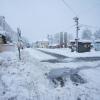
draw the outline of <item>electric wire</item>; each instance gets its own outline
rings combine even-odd
[[[76,16],[77,16],[77,14],[68,3],[64,0],[62,0],[62,1],[67,8]]]

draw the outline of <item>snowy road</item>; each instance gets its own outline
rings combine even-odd
[[[58,59],[64,59],[69,57],[63,55],[51,52],[49,52],[42,50],[36,49],[46,54],[56,57]]]
[[[59,63],[63,64],[63,62],[65,67],[66,65],[65,63],[69,63],[70,66],[70,63],[73,63],[73,65],[76,65],[74,63],[78,62],[76,63],[82,63],[80,62],[84,63],[89,62],[98,63],[98,60],[100,63],[100,57],[94,57],[96,56],[92,57],[76,57],[74,58],[62,55],[63,54],[52,53],[54,52],[40,50],[38,49],[40,51],[46,54],[51,55],[57,58],[55,59],[43,60],[40,62],[45,62],[52,63],[52,65],[55,63]],[[49,78],[53,78],[51,79],[56,78],[57,79],[58,77],[62,77],[65,76],[63,77],[67,76],[65,77],[69,76],[67,75],[74,76],[77,74],[78,76],[75,77],[79,78],[79,76],[78,73],[83,70],[95,69],[100,67],[100,64],[95,65],[97,66],[92,66],[87,64],[87,65],[79,67],[77,66],[76,68],[64,67],[60,68],[52,69],[49,73]],[[82,81],[82,78],[81,79]]]
[[[42,49],[44,52],[34,49],[26,49],[21,52],[22,58],[21,62],[18,59],[18,54],[14,52],[0,53],[0,100],[49,100],[96,100],[100,100],[100,67],[100,62],[99,58],[100,56],[100,52],[96,52],[90,53],[81,54],[71,53],[71,52],[64,49],[50,50],[52,49]],[[56,76],[57,74],[61,76],[62,75],[67,76],[62,78],[66,79],[63,81],[65,82],[63,87],[60,86],[59,81],[61,81],[61,85],[63,85],[62,79],[57,76],[57,80],[55,81],[54,79],[54,82],[58,84],[55,87],[47,76]],[[52,60],[52,61],[56,60],[59,62],[52,63],[45,60]],[[61,57],[61,58],[58,57],[62,56]],[[64,74],[62,73],[65,72]],[[65,73],[68,72],[67,74]]]
[[[43,62],[58,63],[62,63],[75,62],[91,62],[100,61],[100,56],[86,57],[88,56],[84,57],[85,56],[81,57],[76,57],[72,58],[74,57],[70,57],[60,54],[61,53],[58,54],[54,52],[53,54],[53,52],[40,50],[38,49],[40,51],[46,54],[50,55],[54,57],[56,57],[56,59],[50,59],[40,61]],[[69,59],[70,59],[70,60],[69,61]]]
[[[41,50],[40,51],[46,54],[51,55],[57,57],[54,59],[49,59],[49,58],[45,60],[40,61],[43,62],[48,65],[50,65],[47,67],[52,67],[53,69],[49,72],[49,76],[50,78],[52,77],[54,78],[55,76],[57,80],[58,77],[56,77],[60,75],[61,77],[63,74],[68,76],[69,74],[70,76],[70,80],[75,83],[76,82],[78,83],[85,80],[87,80],[87,83],[83,82],[85,85],[82,85],[80,84],[79,88],[80,87],[82,86],[82,88],[86,85],[90,83],[89,82],[88,76],[89,77],[93,76],[92,79],[93,77],[93,81],[97,81],[98,80],[97,84],[98,83],[99,86],[100,78],[96,78],[100,76],[96,76],[96,74],[93,74],[96,73],[98,73],[97,70],[100,70],[100,59],[99,52],[91,54],[90,52],[90,54],[88,53],[90,55],[86,55],[82,54],[84,55],[73,57],[75,56],[67,56],[69,55],[66,50],[66,54],[61,52],[57,50],[58,51],[57,53],[55,49],[54,53],[51,49],[51,53],[50,50],[46,49],[43,52],[43,49]],[[79,97],[79,100],[86,100],[84,99],[88,100],[90,100],[91,96],[89,98],[87,97],[87,99],[86,97],[82,99],[82,97]],[[92,97],[93,100],[97,100],[98,99],[94,97]],[[95,82],[91,85],[95,85],[96,84]],[[91,73],[89,72],[94,71],[94,72],[95,73]],[[93,91],[91,88],[89,91]],[[100,97],[97,98],[99,99],[100,99]],[[81,90],[80,94],[82,92]],[[87,88],[86,91],[88,90]],[[60,57],[61,55],[61,59]],[[86,73],[87,71],[87,75]],[[81,81],[79,81],[80,79]],[[83,94],[85,94],[84,92]],[[58,56],[55,56],[56,55]],[[62,57],[63,56],[65,57]]]

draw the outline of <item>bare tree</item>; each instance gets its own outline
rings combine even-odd
[[[92,34],[91,29],[90,31],[87,27],[87,29],[83,30],[82,35],[82,39],[84,39],[91,40],[92,36]]]
[[[100,39],[100,29],[98,30],[94,33],[95,40],[96,39]]]

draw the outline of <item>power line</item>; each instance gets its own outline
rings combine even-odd
[[[74,11],[70,5],[66,2],[64,1],[66,0],[62,0],[62,1],[67,8],[76,16],[77,16],[76,12]]]

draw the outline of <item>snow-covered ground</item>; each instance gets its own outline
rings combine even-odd
[[[48,52],[51,52],[61,54],[68,57],[68,62],[62,62],[54,63],[46,62],[42,62],[40,61],[51,59],[58,59],[58,58],[44,53],[35,49],[31,49],[27,48],[29,49],[24,49],[21,53],[22,60],[20,61],[19,61],[17,52],[8,52],[0,53],[0,100],[100,100],[100,60],[94,61],[87,61],[89,62],[83,61],[70,61],[74,58],[79,57],[100,57],[100,52],[96,52],[94,51],[87,53],[78,54],[74,52],[75,53],[71,53],[69,50],[63,49],[41,49]],[[55,88],[48,78],[46,77],[45,73],[48,73],[50,70],[58,68],[71,68],[73,69],[78,68],[82,68],[84,67],[91,67],[79,71],[79,75],[81,75],[86,81],[86,83],[84,84],[75,85],[70,79],[69,76],[67,79],[66,77],[66,82],[64,87],[61,87],[59,86]],[[67,61],[67,57],[66,59],[62,59]]]
[[[52,49],[42,48],[38,48],[41,50],[55,53],[63,55],[70,57],[92,57],[97,56],[98,57],[99,56],[100,58],[100,51],[97,51],[93,50],[90,52],[79,53],[75,52],[71,52],[71,49],[66,48],[62,48],[58,49],[60,48],[56,49]]]

